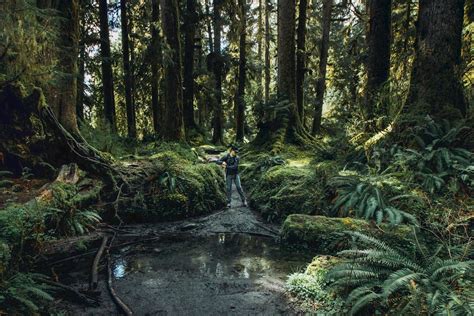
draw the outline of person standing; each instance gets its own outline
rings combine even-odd
[[[233,183],[235,183],[235,185],[242,201],[242,207],[247,207],[247,203],[241,184],[240,177],[238,171],[238,167],[240,159],[238,155],[238,148],[235,146],[230,146],[230,152],[216,162],[222,166],[226,169],[226,186],[227,204],[228,209],[231,207],[232,187]]]

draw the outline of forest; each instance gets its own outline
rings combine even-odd
[[[4,0],[0,2],[0,315],[474,315],[474,255],[473,248],[474,206],[474,0]]]

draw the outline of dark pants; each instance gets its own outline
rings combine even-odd
[[[244,193],[242,189],[240,178],[241,177],[237,174],[238,175],[227,175],[226,178],[226,189],[227,199],[227,203],[231,203],[232,189],[232,183],[235,182],[236,187],[242,201],[245,201],[245,198]]]

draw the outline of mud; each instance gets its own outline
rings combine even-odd
[[[298,314],[298,310],[293,307],[285,292],[284,285],[287,274],[301,270],[310,259],[283,249],[279,245],[277,227],[266,224],[248,208],[240,206],[240,201],[233,199],[232,208],[219,211],[206,217],[171,223],[163,223],[154,225],[124,226],[123,230],[139,232],[143,234],[174,234],[182,232],[185,237],[181,240],[169,241],[162,239],[150,243],[133,245],[122,248],[113,254],[112,269],[114,277],[114,288],[125,303],[130,306],[136,315],[287,315]],[[105,275],[102,273],[100,288],[101,305],[97,308],[60,304],[70,315],[114,315],[118,313],[108,294],[105,283]],[[69,284],[79,289],[87,289],[87,271],[78,269],[68,275]]]

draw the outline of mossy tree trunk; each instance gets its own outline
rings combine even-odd
[[[179,23],[179,13],[177,0],[161,0],[162,27],[165,40],[171,50],[170,54],[171,58],[164,66],[165,94],[165,103],[163,127],[161,134],[165,140],[176,141],[181,141],[185,139],[183,115],[183,104],[182,77],[181,73],[182,69],[180,36]]]
[[[299,7],[299,11],[297,33],[297,42],[296,65],[296,99],[298,112],[301,119],[304,122],[304,81],[306,69],[305,70],[306,64],[305,60],[306,58],[306,34],[307,12],[307,0],[300,0]]]
[[[214,0],[213,5],[214,6],[213,10],[214,44],[214,52],[213,56],[215,60],[213,62],[213,66],[215,85],[215,104],[213,116],[213,131],[212,142],[215,144],[223,144],[223,129],[222,127],[223,123],[222,94],[222,67],[221,44],[221,38],[222,20],[220,11],[221,11],[222,0]]]
[[[159,134],[160,132],[162,109],[160,102],[160,94],[159,90],[160,76],[159,69],[162,62],[161,43],[159,32],[159,25],[158,27],[160,13],[159,4],[159,0],[152,0],[151,25],[151,29],[152,43],[151,76],[151,99],[152,105],[153,127],[155,134]]]
[[[265,103],[268,103],[270,96],[270,79],[271,81],[270,73],[270,69],[271,65],[270,60],[270,12],[271,14],[270,5],[270,0],[262,0],[266,2],[265,3],[265,61],[265,65],[264,94],[264,99]]]
[[[130,57],[129,29],[128,17],[127,0],[120,0],[120,4],[122,39],[122,49],[123,65],[124,77],[125,97],[126,105],[127,125],[128,137],[132,138],[136,138],[136,126],[135,111],[135,107],[133,103],[132,92],[132,77]]]
[[[326,80],[327,66],[329,47],[329,41],[331,21],[334,0],[324,0],[323,5],[322,30],[322,37],[319,52],[320,52],[319,61],[319,76],[316,83],[316,98],[314,106],[314,112],[312,128],[312,134],[315,135],[320,132],[321,124],[322,112],[324,101],[324,96],[326,88]]]
[[[116,130],[116,121],[115,104],[114,89],[110,43],[109,32],[108,9],[107,0],[99,0],[100,35],[100,46],[102,77],[102,81],[104,101],[104,117],[106,122],[114,133]]]
[[[79,0],[73,0],[69,1],[58,1],[58,10],[61,16],[59,41],[59,71],[63,74],[59,81],[58,85],[55,89],[53,108],[59,121],[66,129],[72,133],[79,134],[76,112],[77,96],[77,86],[79,43],[80,34],[79,21]]]
[[[370,119],[385,113],[375,113],[374,108],[377,96],[383,86],[389,78],[390,64],[391,36],[391,12],[392,0],[370,0],[368,5],[369,13],[369,25],[367,37],[368,50],[366,99],[363,113],[364,112],[366,119]]]
[[[245,112],[245,94],[246,72],[246,38],[247,32],[246,23],[247,19],[246,14],[246,5],[245,0],[238,0],[239,9],[240,17],[240,25],[239,48],[239,64],[238,85],[235,102],[237,110],[236,127],[236,142],[242,142],[244,138]]]
[[[183,103],[184,123],[186,132],[193,130],[197,128],[194,117],[194,58],[195,36],[198,19],[198,15],[196,9],[196,0],[186,0],[186,10],[184,28],[184,82]]]
[[[462,26],[465,0],[420,0],[419,5],[415,51],[415,56],[407,101],[404,109],[407,114],[424,115],[428,114],[437,120],[445,119],[454,120],[465,117],[467,108],[460,79]]]

